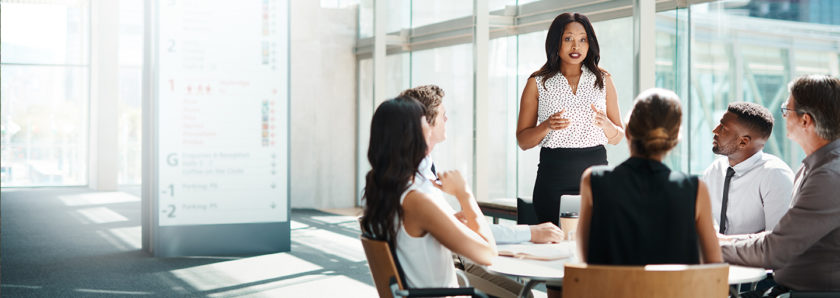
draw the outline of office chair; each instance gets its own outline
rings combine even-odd
[[[714,297],[727,297],[729,288],[728,284],[729,264],[685,265],[612,266],[577,264],[565,264],[562,294],[563,298],[590,297]]]
[[[535,225],[540,223],[539,222],[532,202],[529,197],[527,200],[522,198],[517,198],[517,224]]]
[[[819,298],[840,297],[840,291],[836,292],[807,292],[795,291],[791,291],[789,294],[789,298]]]
[[[470,287],[464,288],[408,288],[404,286],[405,284],[401,268],[388,242],[380,240],[374,240],[362,234],[361,239],[362,243],[374,282],[380,297],[386,298],[397,297],[426,297],[457,296],[488,297],[479,290]],[[428,274],[436,274],[432,272]]]

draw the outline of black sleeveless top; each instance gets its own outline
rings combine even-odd
[[[699,257],[698,238],[695,225],[695,204],[697,195],[698,177],[671,170],[660,162],[648,159],[632,157],[614,168],[603,166],[593,168],[590,181],[592,190],[593,202],[587,258],[589,264],[623,265],[672,264],[699,264]]]

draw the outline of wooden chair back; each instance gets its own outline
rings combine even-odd
[[[593,265],[579,264],[565,264],[562,294],[563,298],[590,297],[728,297],[728,284],[729,264],[681,265],[616,266]]]
[[[391,252],[389,244],[385,241],[371,239],[361,235],[362,246],[365,252],[371,274],[380,297],[393,298],[390,286],[390,282],[391,278],[396,278],[398,284],[400,289],[404,288]]]

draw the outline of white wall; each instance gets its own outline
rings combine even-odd
[[[355,56],[353,50],[356,34],[356,6],[338,9],[320,7],[320,1],[293,0],[290,7],[291,15],[290,54],[291,80],[290,87],[291,97],[290,200],[292,208],[345,208],[355,206],[355,150],[356,135]]]

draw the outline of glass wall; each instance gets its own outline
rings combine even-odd
[[[373,98],[373,63],[372,59],[360,59],[357,64],[357,94],[358,98],[357,105],[358,112],[357,125],[357,133],[358,137],[357,146],[357,189],[356,200],[357,204],[361,204],[361,199],[364,188],[366,176],[367,172],[371,169],[370,164],[367,158],[367,153],[370,136],[370,126],[375,106]]]
[[[517,105],[514,117],[518,118],[518,109],[521,99],[520,97],[524,89],[526,83],[531,74],[540,68],[546,62],[546,56],[544,47],[547,30],[517,35],[518,43],[517,88],[516,96],[510,100],[515,101]],[[517,169],[515,173],[517,180],[517,189],[516,193],[517,197],[528,198],[532,196],[539,158],[539,148],[537,147],[523,151],[514,143],[518,147],[514,148],[517,156]],[[515,132],[516,128],[516,124],[514,121],[514,126],[507,128]],[[514,174],[508,171],[507,175]]]
[[[0,19],[0,42],[2,49],[0,68],[0,97],[2,109],[0,122],[2,126],[0,180],[3,186],[58,186],[87,184],[89,80],[89,7],[87,1],[50,1],[42,3],[3,3]]]
[[[385,25],[385,32],[396,32],[402,29],[411,27],[411,0],[390,0],[385,2],[387,19]],[[358,34],[359,38],[366,38],[374,35],[374,0],[361,0],[359,3],[359,13],[358,17],[359,25],[359,30]]]
[[[412,53],[411,86],[435,84],[441,87],[446,93],[443,101],[449,119],[446,125],[447,137],[445,141],[437,145],[432,153],[437,168],[444,170],[456,169],[461,171],[468,181],[473,181],[472,173],[473,163],[473,119],[474,115],[473,100],[473,53],[471,44],[463,44],[454,46],[414,52]]]
[[[838,76],[840,48],[840,14],[822,14],[816,12],[840,10],[840,3],[817,1],[746,1],[741,3],[716,2],[692,5],[686,9],[659,13],[657,20],[657,86],[682,90],[680,94],[688,108],[686,134],[683,145],[688,147],[679,161],[671,159],[671,165],[682,164],[684,170],[694,173],[702,173],[715,157],[711,150],[712,132],[729,103],[737,101],[754,102],[766,107],[772,112],[776,122],[772,135],[765,145],[764,152],[779,156],[795,170],[805,155],[799,146],[787,139],[782,117],[778,108],[788,97],[787,83],[800,75],[817,73]],[[677,56],[686,56],[686,52],[671,48],[688,45],[691,57],[685,59]],[[686,21],[685,13],[690,14],[690,22]]]
[[[119,7],[120,18],[119,49],[119,94],[118,145],[119,154],[118,183],[124,185],[141,185],[142,116],[141,112],[143,47],[143,0],[120,0]]]
[[[633,64],[633,19],[626,4],[615,3],[615,8],[596,6],[604,12],[625,10],[624,17],[610,19],[596,18],[594,25],[601,49],[601,67],[610,73],[617,90],[622,120],[625,120],[635,96],[633,82],[637,68],[654,67],[655,86],[673,90],[682,98],[684,118],[680,144],[664,160],[672,169],[700,174],[716,157],[711,151],[711,132],[729,103],[740,100],[760,103],[771,110],[776,118],[774,132],[764,151],[781,157],[796,170],[803,156],[801,149],[786,138],[778,107],[787,97],[787,83],[797,76],[810,73],[840,74],[840,3],[828,1],[805,1],[751,0],[747,1],[714,1],[657,12],[655,27],[655,63],[651,66]],[[488,45],[487,75],[489,80],[487,98],[474,98],[473,76],[473,65],[474,45],[470,42],[453,45],[449,40],[463,31],[452,30],[424,35],[424,50],[411,50],[411,30],[401,50],[387,55],[386,91],[395,95],[400,89],[425,84],[438,84],[448,93],[444,99],[450,120],[447,127],[448,138],[432,155],[442,169],[461,169],[471,180],[480,174],[487,179],[486,199],[531,196],[538,161],[539,147],[524,151],[516,145],[515,131],[520,96],[529,75],[545,63],[544,42],[551,19],[564,10],[545,12],[545,30],[533,32],[533,27],[512,25],[502,34],[494,34]],[[394,1],[399,8],[388,12],[388,32],[440,23],[472,14],[473,1]],[[474,137],[482,134],[474,131],[475,102],[488,101],[490,147],[487,153],[494,162],[487,173],[473,173]],[[527,3],[535,1],[488,0],[491,12],[517,5],[527,7],[529,21],[534,21],[532,9],[550,9],[563,4],[545,0],[535,6]],[[368,10],[362,0],[360,7],[360,40],[372,35],[372,4]],[[630,156],[626,140],[617,145],[607,145],[609,164],[616,164]],[[374,105],[369,89],[374,83],[359,73],[360,110]],[[372,71],[370,59],[360,59],[360,72]],[[410,24],[394,22],[393,17],[411,15]],[[367,146],[366,132],[360,132],[360,148]],[[359,112],[360,123],[370,121],[369,115]],[[588,3],[575,9],[589,9]],[[428,50],[428,43],[440,45]],[[491,32],[499,27],[491,23]],[[497,11],[493,15],[506,15]]]
[[[412,1],[411,11],[412,9],[412,28],[414,28],[436,23],[473,15],[473,0],[425,0],[423,1]]]
[[[488,168],[487,199],[510,198],[514,197],[516,189],[516,175],[510,175],[516,172],[516,154],[518,150],[515,133],[517,118],[518,79],[516,66],[517,52],[517,39],[514,35],[495,39],[489,40],[488,87],[487,97],[489,111],[488,120],[491,138],[488,143],[487,153],[493,162]]]
[[[680,141],[674,149],[664,158],[663,162],[673,169],[684,171],[688,170],[688,163],[690,159],[689,150],[691,146],[692,139],[686,124],[692,119],[692,115],[688,111],[688,106],[691,102],[688,93],[688,14],[688,9],[681,8],[674,10],[658,13],[656,18],[655,55],[655,63],[654,67],[656,87],[672,90],[681,98],[683,109],[683,121],[680,132]],[[627,106],[628,112],[631,107]]]

